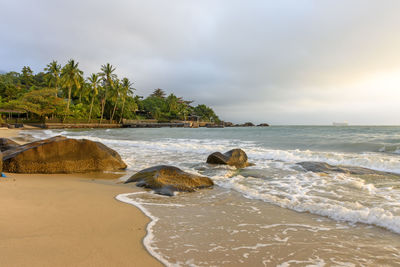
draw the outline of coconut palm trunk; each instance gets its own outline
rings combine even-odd
[[[105,98],[101,100],[101,115],[100,124],[101,124],[103,119],[105,106],[105,101],[106,103]]]
[[[118,101],[116,101],[114,106],[113,111],[112,113],[110,122],[112,123],[115,113],[117,104]]]
[[[63,122],[65,121],[66,117],[69,112],[69,110],[71,99],[72,86],[68,86],[68,98],[66,110],[64,116]]]
[[[90,109],[88,121],[90,124],[91,118],[92,110],[95,97],[93,94],[90,106]]]
[[[125,102],[125,98],[124,97],[121,111],[121,114],[119,122],[120,124],[123,120],[123,115]]]

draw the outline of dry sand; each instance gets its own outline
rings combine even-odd
[[[94,180],[80,175],[46,175],[6,174],[9,178],[0,178],[0,266],[160,266],[161,264],[148,254],[143,245],[142,240],[146,233],[145,227],[150,220],[134,207],[113,199],[117,194],[135,191],[134,188],[116,184],[111,181]]]
[[[12,138],[18,136],[18,135],[20,131],[20,129],[9,129],[5,127],[0,127],[0,138]]]

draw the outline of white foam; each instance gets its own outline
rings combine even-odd
[[[326,177],[308,173],[304,174],[299,173],[295,176],[287,176],[275,181],[264,181],[260,185],[260,179],[248,177],[246,178],[239,176],[229,179],[218,177],[214,177],[216,183],[223,187],[232,189],[241,193],[246,197],[265,201],[269,203],[300,212],[308,212],[319,215],[325,216],[338,221],[344,221],[352,223],[363,223],[383,227],[396,233],[400,233],[400,213],[398,212],[400,203],[400,191],[392,189],[389,193],[386,189],[378,189],[371,184],[362,183],[359,179],[344,175],[330,176]],[[334,188],[344,184],[347,186],[342,189],[344,195],[343,199],[337,197],[333,194],[329,193],[330,188]],[[389,196],[394,203],[384,200]],[[358,202],[358,199],[365,202]],[[353,200],[353,196],[357,200]]]
[[[103,137],[91,136],[97,133],[93,131],[86,131],[78,132],[54,130],[45,130],[43,131],[28,131],[31,135],[37,138],[49,137],[62,134],[72,138],[82,138],[91,140],[101,142],[114,148],[128,153],[136,150],[141,152],[141,155],[160,153],[170,153],[174,155],[193,155],[195,158],[203,161],[209,154],[215,151],[226,151],[235,147],[240,147],[244,149],[250,159],[260,167],[266,167],[273,161],[282,161],[288,163],[296,163],[302,161],[315,161],[324,162],[334,165],[348,165],[369,168],[374,170],[400,173],[400,158],[393,156],[393,153],[400,154],[400,148],[389,154],[376,152],[360,153],[330,152],[303,150],[296,149],[292,150],[272,149],[263,147],[252,141],[245,141],[233,139],[196,139],[174,138],[162,138],[151,140],[126,140],[116,139],[112,136]],[[279,164],[275,162],[275,167],[284,169],[289,166],[286,164]]]
[[[158,260],[162,263],[167,266],[176,266],[167,261],[165,257],[161,254],[155,251],[155,249],[152,245],[152,242],[154,238],[153,229],[154,225],[156,224],[159,219],[159,218],[150,213],[150,211],[143,206],[143,203],[140,203],[136,201],[129,197],[134,195],[141,194],[150,194],[146,192],[136,192],[134,193],[130,193],[120,194],[115,197],[118,200],[125,203],[130,204],[140,209],[145,215],[151,219],[150,223],[148,224],[146,229],[147,233],[144,239],[143,238],[143,243],[149,253]]]

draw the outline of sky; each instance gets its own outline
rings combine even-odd
[[[325,125],[346,121],[351,124],[372,125],[400,125],[400,1],[394,0],[323,0],[282,0],[278,1],[260,0],[104,0],[68,1],[46,0],[0,0],[0,71],[20,71],[26,64],[38,73],[53,59],[63,64],[72,58],[80,62],[79,67],[88,75],[99,70],[101,65],[109,62],[117,67],[116,72],[120,77],[127,77],[134,81],[137,95],[146,96],[157,88],[212,107],[223,120],[239,123],[249,121],[256,123]]]

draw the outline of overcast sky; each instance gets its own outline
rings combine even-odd
[[[338,122],[347,121],[352,124],[400,124],[400,1],[374,0],[291,1],[243,0],[95,0],[91,1],[19,0],[0,0],[0,71],[20,70],[27,64],[36,72],[42,71],[46,64],[55,59],[64,65],[70,57],[78,60],[86,75],[99,71],[100,65],[109,62],[117,67],[117,75],[134,80],[137,94],[147,96],[153,89],[158,88],[212,107],[222,119],[235,122],[253,121],[257,123],[266,122],[273,124],[330,124],[334,121]]]

